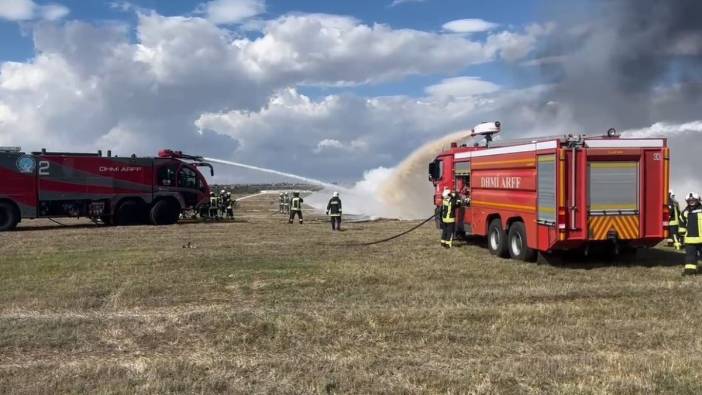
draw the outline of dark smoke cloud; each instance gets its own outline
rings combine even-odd
[[[560,105],[567,106],[573,114],[574,121],[589,130],[603,130],[611,126],[622,128],[642,127],[660,121],[687,121],[699,118],[702,99],[702,0],[598,0],[591,6],[578,9],[566,9],[564,5],[552,10],[558,17],[560,30],[543,48],[544,56],[564,55],[561,65],[544,67],[545,76],[550,81],[559,80],[553,97]]]

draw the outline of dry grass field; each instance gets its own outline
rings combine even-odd
[[[448,251],[439,246],[437,231],[429,224],[395,242],[366,247],[349,245],[388,236],[413,226],[413,222],[386,221],[348,224],[344,232],[332,233],[325,218],[310,218],[305,225],[288,225],[281,216],[273,214],[275,198],[244,200],[236,223],[184,224],[168,227],[113,228],[88,226],[46,227],[26,224],[17,232],[0,234],[0,393],[479,393],[702,393],[702,341],[700,337],[702,278],[681,278],[681,256],[666,249],[644,251],[627,264],[612,262],[580,262],[572,265],[528,264],[492,258],[482,246],[462,244]]]

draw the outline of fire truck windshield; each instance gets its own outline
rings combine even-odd
[[[179,171],[178,176],[178,186],[182,188],[194,189],[198,189],[198,176],[195,170],[188,166],[182,166]]]

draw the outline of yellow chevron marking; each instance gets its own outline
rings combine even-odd
[[[593,240],[605,240],[610,230],[616,231],[619,238],[623,240],[629,240],[639,238],[639,218],[636,216],[602,216],[600,217],[590,217],[589,224],[590,238]]]
[[[590,208],[592,210],[635,210],[637,209],[636,204],[629,203],[631,204],[599,204],[591,205]]]

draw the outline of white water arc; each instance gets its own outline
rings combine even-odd
[[[294,174],[266,168],[230,161],[213,158],[205,157],[204,160],[210,162],[233,166],[268,173],[299,180],[308,183],[322,186],[327,189],[347,191],[347,189],[334,184],[328,183],[317,179],[301,176]]]

